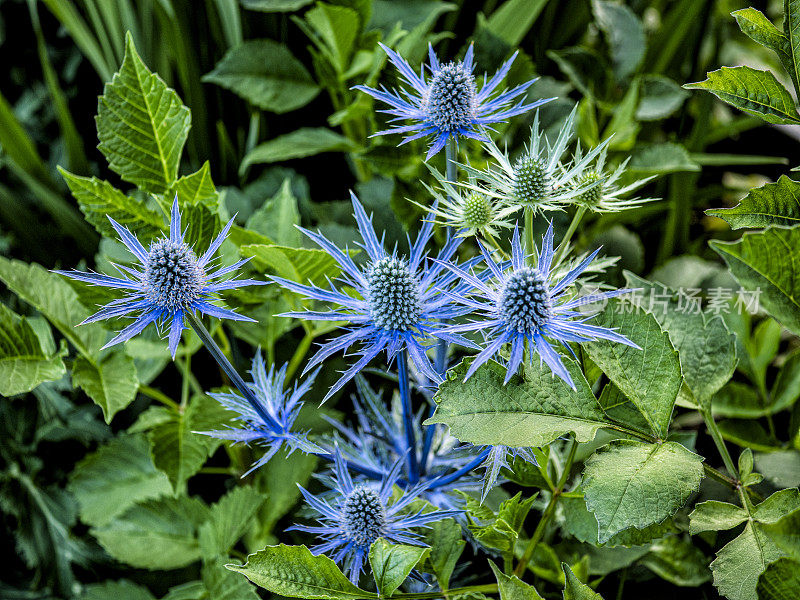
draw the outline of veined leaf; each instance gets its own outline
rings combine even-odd
[[[675,513],[698,487],[703,476],[702,458],[675,442],[652,444],[627,440],[617,440],[602,448],[585,462],[583,489],[587,507],[595,515],[599,524],[598,537],[600,543],[605,543],[615,534],[630,527],[641,529],[664,520]]]
[[[238,486],[229,492],[210,508],[209,520],[200,527],[199,538],[201,549],[205,557],[227,556],[228,552],[245,533],[252,523],[259,509],[265,500],[265,496],[253,486]]]
[[[563,600],[603,600],[602,596],[594,591],[576,577],[570,568],[566,563],[562,563],[562,567],[565,579],[565,587],[563,593]]]
[[[730,529],[742,523],[748,519],[748,515],[747,511],[740,507],[730,503],[713,500],[709,500],[696,505],[689,517],[690,521],[690,526],[689,530],[692,535],[706,531],[717,531]]]
[[[448,590],[450,578],[466,543],[462,538],[462,528],[454,519],[444,519],[430,524],[425,537],[425,541],[430,547],[430,553],[428,559],[441,590]]]
[[[508,576],[491,561],[488,562],[495,576],[498,583],[498,591],[500,596],[500,600],[543,600],[542,598],[534,587],[524,582],[518,577],[514,575]]]
[[[800,334],[800,274],[797,270],[797,254],[800,247],[800,227],[786,228],[771,227],[761,232],[747,232],[739,241],[727,243],[716,241],[710,242],[710,246],[725,260],[738,283],[748,290],[759,290],[759,303],[761,307],[793,333]]]
[[[268,39],[246,41],[234,48],[230,49],[212,71],[203,77],[203,81],[214,83],[232,91],[249,102],[265,110],[280,114],[292,111],[306,105],[319,93],[319,88],[301,62],[297,60],[287,46]]]
[[[328,152],[358,152],[362,150],[358,145],[349,139],[327,128],[310,128],[306,127],[278,137],[258,145],[245,156],[240,167],[240,173],[253,164],[271,163],[306,157]]]
[[[151,72],[142,61],[135,49],[132,36],[129,32],[126,37],[126,48],[124,60],[120,69],[106,85],[98,103],[97,126],[100,143],[98,147],[107,159],[110,167],[123,179],[149,192],[158,193],[169,189],[176,180],[181,153],[190,127],[190,110],[182,104],[178,96],[158,75]]]
[[[593,0],[592,7],[598,26],[603,32],[610,48],[613,61],[615,74],[618,79],[624,79],[634,72],[644,57],[646,47],[644,29],[641,21],[637,15],[627,6],[604,0]]]
[[[774,51],[777,55],[783,67],[790,75],[796,90],[798,82],[792,58],[792,48],[788,36],[777,28],[762,12],[752,7],[748,7],[731,13],[736,20],[742,32],[756,42]]]
[[[270,199],[266,200],[263,206],[253,213],[247,221],[247,229],[264,235],[278,245],[296,248],[300,246],[302,241],[302,235],[295,226],[300,224],[300,216],[296,198],[292,192],[291,185],[291,179],[286,178],[281,186],[280,190]]]
[[[359,15],[355,10],[346,6],[319,3],[305,14],[305,20],[324,43],[321,49],[325,50],[329,60],[340,75],[346,71],[352,55],[355,42],[361,26]]]
[[[777,182],[751,189],[738,205],[732,208],[722,209],[709,209],[705,213],[725,220],[733,229],[748,228],[761,228],[773,225],[791,226],[800,223],[800,184],[786,176],[782,175]]]
[[[789,558],[781,558],[775,562],[770,564],[759,577],[756,589],[758,600],[795,600],[800,597],[800,561]]]
[[[722,100],[747,113],[761,118],[769,123],[778,124],[800,124],[800,118],[795,107],[794,101],[788,91],[780,84],[770,71],[761,71],[745,66],[725,67],[707,74],[705,81],[683,85],[688,89],[702,89],[712,93]]]
[[[253,263],[256,268],[273,271],[279,276],[304,284],[311,282],[317,284],[324,284],[326,275],[332,279],[338,275],[340,270],[335,260],[326,251],[314,249],[290,248],[278,245],[250,244],[241,247],[240,252],[243,257],[253,257]]]
[[[386,597],[392,595],[406,579],[413,568],[429,554],[430,548],[397,544],[392,544],[380,537],[372,544],[369,554],[369,561],[376,586],[382,597]]]
[[[788,50],[791,60],[788,70],[796,86],[800,80],[800,1],[796,0],[784,0],[783,4],[784,14],[784,24],[783,22],[784,35],[788,40]]]
[[[219,195],[211,178],[209,161],[206,161],[198,171],[192,174],[181,177],[165,195],[166,206],[171,207],[174,196],[178,195],[179,206],[183,209],[189,206],[202,205],[215,214],[219,207]]]
[[[781,553],[759,523],[749,521],[740,535],[720,549],[710,567],[712,571],[714,584],[720,593],[730,600],[757,600],[756,589],[759,577],[769,564],[781,557]]]
[[[155,598],[146,587],[135,584],[125,579],[119,580],[111,580],[101,583],[95,583],[85,586],[83,593],[80,597],[83,600],[107,600],[112,597],[115,600],[155,600]]]
[[[325,555],[313,556],[305,546],[290,546],[281,544],[277,546],[269,546],[254,554],[249,555],[246,565],[229,564],[225,566],[232,571],[243,574],[253,583],[275,594],[309,600],[355,600],[377,598],[376,594],[362,590],[350,582],[335,563]]]
[[[66,350],[59,352],[54,351],[54,343],[48,326],[42,331],[42,335],[46,335],[45,348],[27,318],[19,316],[4,305],[0,303],[0,395],[11,396],[31,391],[41,383],[60,379],[66,372],[62,357]]]

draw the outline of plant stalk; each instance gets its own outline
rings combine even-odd
[[[409,482],[413,485],[419,481],[419,466],[417,457],[416,440],[414,428],[414,418],[410,394],[410,387],[408,373],[408,367],[407,352],[402,349],[398,354],[398,366],[399,384],[403,417],[407,451],[407,456],[409,475]]]

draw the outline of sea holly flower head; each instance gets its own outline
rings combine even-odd
[[[485,147],[494,160],[484,171],[467,165],[462,165],[470,177],[479,181],[478,186],[471,181],[458,184],[466,189],[484,194],[507,206],[518,208],[528,207],[538,212],[561,209],[582,194],[588,193],[603,182],[602,178],[583,178],[591,162],[607,147],[608,140],[603,142],[584,156],[576,156],[573,160],[563,163],[562,159],[573,136],[576,108],[569,115],[560,130],[555,142],[551,144],[540,129],[538,110],[535,116],[530,139],[521,156],[514,161],[491,140],[485,141]]]
[[[286,313],[282,316],[313,320],[346,321],[351,325],[346,333],[323,345],[307,365],[306,370],[314,367],[333,354],[359,343],[359,358],[327,393],[325,401],[384,350],[390,361],[399,351],[406,351],[417,369],[433,382],[442,381],[425,352],[428,346],[425,340],[441,327],[441,322],[467,312],[439,290],[446,288],[458,278],[443,266],[452,258],[462,238],[449,238],[439,253],[437,262],[429,264],[425,248],[432,235],[432,222],[424,222],[413,246],[409,240],[410,252],[407,257],[398,254],[396,249],[391,253],[387,252],[375,232],[370,219],[355,195],[351,194],[355,216],[362,239],[360,245],[367,254],[365,266],[358,266],[347,251],[342,251],[322,235],[300,228],[305,234],[333,257],[343,270],[338,283],[354,290],[354,295],[341,290],[331,281],[327,289],[299,283],[279,277],[271,277],[277,283],[309,299],[335,304],[338,308],[328,311],[303,311]],[[473,345],[461,335],[443,333],[439,336],[459,344]]]
[[[374,135],[397,133],[408,135],[402,143],[429,136],[432,140],[427,159],[439,152],[449,140],[463,137],[481,140],[488,140],[482,128],[528,111],[552,99],[544,99],[529,103],[522,97],[535,80],[497,93],[497,88],[509,71],[517,53],[504,63],[494,76],[489,80],[485,77],[479,90],[474,75],[473,45],[469,46],[462,61],[441,64],[430,45],[428,71],[427,75],[423,65],[418,76],[405,59],[385,45],[380,44],[408,87],[399,92],[361,86],[354,87],[391,106],[386,113],[395,117],[392,121],[413,121],[408,125],[397,125]]]
[[[65,276],[94,285],[126,290],[127,295],[106,305],[83,322],[88,323],[115,317],[132,316],[135,320],[106,344],[104,348],[126,341],[141,332],[152,322],[160,329],[168,329],[169,349],[174,358],[184,325],[185,314],[197,312],[219,318],[246,321],[254,320],[210,302],[218,292],[249,285],[264,285],[263,281],[230,278],[249,258],[226,267],[215,267],[213,259],[233,223],[232,218],[199,258],[185,240],[176,196],[172,206],[169,236],[153,241],[147,250],[127,228],[108,217],[120,239],[139,262],[138,268],[114,265],[122,277],[115,277],[95,272],[55,271]]]
[[[497,484],[500,472],[504,468],[510,468],[510,461],[517,457],[536,466],[537,462],[535,457],[531,452],[529,448],[519,447],[513,447],[502,445],[490,446],[486,459],[481,466],[484,470],[484,474],[481,487],[481,503],[484,501],[489,491]]]
[[[429,523],[460,514],[457,510],[434,510],[422,513],[429,505],[413,512],[410,504],[418,499],[424,488],[419,485],[405,490],[393,499],[393,487],[398,483],[402,458],[395,462],[391,470],[380,482],[366,483],[354,482],[340,453],[336,451],[334,455],[334,476],[322,479],[332,488],[331,498],[320,498],[298,485],[305,500],[319,515],[317,519],[320,524],[315,526],[295,525],[289,529],[315,534],[323,541],[309,549],[314,555],[325,554],[344,566],[352,582],[357,584],[371,546],[380,537],[394,543],[422,546],[421,537],[416,528],[427,528]]]
[[[576,205],[597,213],[616,212],[638,207],[645,203],[656,200],[656,198],[648,198],[626,197],[631,193],[653,180],[655,176],[648,177],[636,180],[625,186],[620,186],[618,182],[624,174],[630,159],[625,159],[614,171],[606,171],[607,147],[603,149],[597,156],[594,165],[587,167],[583,174],[572,183],[575,188],[584,190],[572,199]],[[575,161],[582,162],[582,153],[579,145],[575,157]]]
[[[314,372],[300,384],[296,382],[291,390],[284,390],[287,366],[285,363],[277,372],[273,364],[268,371],[260,350],[253,359],[250,373],[253,381],[249,386],[262,411],[257,411],[240,393],[234,392],[208,394],[228,410],[237,414],[238,426],[220,430],[198,432],[215,438],[264,446],[267,450],[263,457],[254,463],[251,469],[245,475],[265,464],[284,446],[290,453],[296,450],[308,453],[319,453],[325,451],[309,440],[306,432],[293,431],[294,423],[303,405],[301,400],[311,387],[318,371]]]
[[[498,356],[504,345],[510,345],[505,382],[519,369],[527,346],[530,360],[536,354],[557,375],[574,388],[574,384],[559,355],[551,345],[551,341],[557,342],[569,349],[568,343],[604,339],[639,348],[635,344],[614,330],[590,324],[590,317],[576,309],[632,291],[627,289],[599,292],[583,296],[571,295],[572,285],[586,270],[599,252],[599,248],[562,276],[558,274],[558,266],[553,264],[553,228],[551,223],[544,237],[535,268],[528,264],[520,242],[519,231],[516,227],[512,239],[512,260],[497,263],[485,248],[481,248],[487,270],[478,275],[453,265],[446,265],[473,288],[470,295],[452,295],[454,299],[472,307],[477,318],[469,323],[453,325],[443,329],[447,333],[481,331],[487,344],[475,358],[467,371],[465,379],[470,377],[479,367],[494,356]]]

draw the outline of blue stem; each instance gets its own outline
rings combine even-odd
[[[384,472],[375,470],[371,468],[348,460],[346,463],[349,470],[360,473],[374,480],[382,481],[386,475]],[[335,462],[335,458],[333,454],[329,453],[314,453],[318,457],[331,462]]]
[[[463,467],[452,473],[434,480],[428,485],[428,489],[434,489],[453,482],[476,468],[485,461],[490,452],[490,448],[486,448],[475,458]]]
[[[410,395],[410,388],[408,374],[407,352],[403,350],[398,353],[398,364],[399,384],[406,441],[408,451],[407,455],[409,475],[409,481],[412,485],[418,483],[420,474],[417,456],[416,445],[416,438],[414,428],[414,420]]]

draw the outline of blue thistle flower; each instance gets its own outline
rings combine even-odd
[[[439,291],[457,279],[456,275],[447,271],[443,265],[452,258],[461,240],[457,237],[448,240],[439,253],[435,263],[428,265],[425,247],[432,235],[433,223],[425,222],[412,246],[409,239],[410,255],[406,258],[398,255],[396,249],[389,255],[376,235],[372,223],[355,195],[351,193],[355,216],[363,241],[359,245],[367,252],[368,264],[363,268],[357,266],[347,251],[342,251],[322,235],[300,228],[305,234],[334,258],[342,269],[341,283],[355,291],[355,295],[341,291],[330,281],[328,290],[272,276],[273,281],[307,298],[339,305],[339,309],[325,312],[309,311],[284,313],[283,316],[314,320],[346,321],[352,324],[347,333],[323,345],[309,362],[306,370],[314,367],[333,354],[357,343],[361,344],[359,360],[348,369],[326,395],[325,401],[385,349],[390,362],[399,351],[407,351],[416,368],[432,381],[440,383],[441,379],[426,355],[425,339],[441,328],[440,321],[468,312]],[[449,341],[471,347],[476,347],[463,336],[439,331],[438,336]]]
[[[500,472],[503,468],[510,468],[509,461],[517,457],[535,465],[538,463],[535,457],[531,452],[529,448],[519,447],[513,447],[501,445],[489,446],[489,451],[483,464],[484,472],[481,489],[481,503],[484,501],[488,493],[497,483]]]
[[[430,77],[426,78],[423,65],[418,76],[405,59],[385,45],[380,44],[411,89],[390,92],[386,88],[376,89],[365,86],[354,87],[389,105],[391,109],[382,111],[396,118],[391,121],[408,120],[415,122],[410,125],[393,127],[374,135],[396,133],[409,134],[402,143],[428,136],[434,138],[426,158],[433,156],[443,148],[449,139],[463,137],[487,141],[488,137],[480,130],[485,126],[504,121],[511,117],[522,114],[551,100],[545,99],[526,104],[523,98],[512,105],[513,100],[521,97],[536,80],[532,80],[508,90],[495,94],[495,90],[507,74],[518,53],[506,61],[493,77],[487,81],[485,76],[483,86],[478,91],[474,75],[473,44],[468,48],[463,61],[441,64],[429,44],[429,65]]]
[[[265,464],[284,446],[288,448],[290,453],[297,450],[307,453],[321,453],[325,451],[309,440],[306,432],[296,432],[291,430],[302,407],[301,399],[311,387],[319,369],[306,378],[302,384],[295,383],[291,392],[284,390],[287,365],[285,364],[276,372],[273,364],[268,371],[260,351],[253,358],[250,372],[253,382],[249,386],[262,410],[258,412],[240,393],[210,393],[209,395],[227,409],[238,414],[242,427],[196,433],[235,442],[254,443],[264,446],[268,449],[263,457],[257,461],[245,475]]]
[[[230,220],[199,259],[185,240],[176,196],[171,211],[170,230],[169,237],[154,240],[146,250],[132,233],[109,216],[109,220],[122,241],[140,263],[140,270],[120,265],[114,265],[123,277],[114,277],[95,272],[67,271],[55,271],[62,275],[94,285],[127,290],[127,296],[111,302],[82,323],[90,323],[109,318],[135,315],[135,320],[116,335],[103,348],[123,342],[137,335],[151,323],[155,322],[160,331],[169,322],[169,349],[174,359],[184,326],[184,313],[197,311],[214,317],[245,321],[254,320],[209,302],[218,292],[249,285],[262,285],[267,282],[248,279],[225,279],[250,259],[245,259],[229,266],[215,269],[211,266],[214,255],[225,239],[234,220]]]
[[[398,481],[402,458],[395,462],[391,470],[378,485],[355,483],[348,472],[344,458],[336,450],[334,464],[335,476],[325,479],[334,492],[330,500],[320,498],[298,485],[307,503],[319,514],[317,526],[295,525],[288,529],[316,534],[323,542],[310,548],[313,555],[330,554],[334,561],[343,565],[353,583],[357,584],[371,546],[379,537],[395,543],[423,546],[421,537],[413,528],[426,527],[428,523],[458,515],[460,511],[450,510],[446,511],[436,510],[425,512],[427,505],[415,512],[409,510],[412,502],[418,498],[423,491],[423,487],[419,485],[405,491],[391,503],[393,487]]]
[[[481,318],[469,323],[450,326],[443,330],[447,333],[481,330],[487,343],[486,347],[476,356],[466,374],[465,381],[483,364],[497,354],[506,343],[510,344],[510,354],[507,363],[506,383],[519,368],[527,345],[530,360],[536,352],[553,372],[574,388],[574,384],[558,353],[553,348],[547,338],[560,343],[569,349],[568,343],[605,339],[638,348],[638,346],[614,330],[593,325],[586,322],[592,317],[575,310],[580,307],[605,300],[632,291],[624,289],[603,292],[569,298],[568,290],[596,257],[599,248],[560,278],[553,263],[553,228],[551,223],[544,237],[536,267],[527,266],[520,240],[519,229],[515,228],[512,240],[512,258],[497,264],[484,247],[480,248],[489,269],[478,275],[448,264],[447,268],[456,273],[473,288],[469,297],[451,294],[454,299],[473,308]]]

